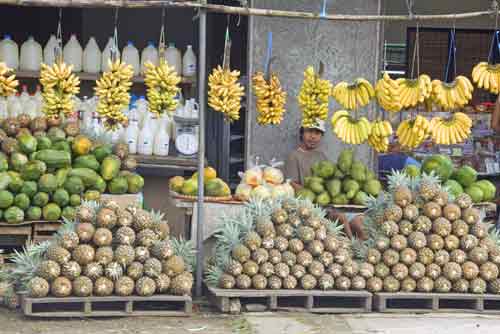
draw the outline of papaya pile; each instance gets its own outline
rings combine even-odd
[[[0,220],[13,224],[25,221],[42,220],[56,221],[62,218],[74,219],[75,213],[82,200],[98,200],[102,193],[120,194],[141,192],[145,181],[140,175],[133,172],[137,163],[128,156],[128,146],[124,144],[112,145],[95,141],[80,133],[77,123],[65,122],[60,118],[48,119],[41,117],[30,119],[25,114],[15,118],[8,118],[2,121],[0,128]]]
[[[345,205],[349,204],[360,205],[364,205],[369,196],[377,197],[382,190],[382,185],[376,177],[375,173],[361,162],[356,160],[352,150],[342,150],[336,163],[329,161],[321,161],[314,164],[312,168],[312,176],[305,178],[304,188],[297,191],[296,196],[301,198],[308,199],[317,204],[323,206],[331,204],[336,205]]]
[[[494,200],[496,196],[496,185],[487,180],[478,180],[478,172],[473,168],[466,165],[455,168],[449,156],[436,154],[428,157],[423,161],[421,168],[413,165],[407,166],[404,171],[407,175],[413,177],[418,176],[422,173],[433,174],[438,177],[440,181],[448,190],[453,196],[457,197],[464,192],[469,195],[474,203],[489,202]]]
[[[205,196],[212,197],[226,197],[231,196],[231,191],[228,185],[222,179],[218,178],[215,169],[211,167],[206,167],[204,170],[204,190]],[[170,190],[183,195],[192,196],[197,196],[198,190],[198,174],[196,171],[190,178],[186,178],[179,176],[172,177],[169,181],[169,186]]]

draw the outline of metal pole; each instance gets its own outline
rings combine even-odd
[[[196,268],[196,297],[202,297],[203,267],[203,260],[204,258],[203,243],[204,209],[204,173],[205,151],[205,122],[206,100],[206,27],[206,9],[200,7],[199,26],[199,59],[198,82],[199,114],[199,134],[198,171],[198,199],[197,203],[198,209],[197,214],[196,229],[197,233],[196,238],[197,259]],[[207,1],[203,0],[200,2],[204,3]]]
[[[247,106],[245,122],[245,137],[244,145],[245,169],[250,168],[249,164],[251,160],[251,155],[253,132],[253,120],[255,119],[254,104],[254,98],[252,94],[252,80],[253,70],[254,44],[253,31],[255,16],[248,16],[247,46]],[[249,0],[249,4],[250,8],[253,4],[253,1]]]

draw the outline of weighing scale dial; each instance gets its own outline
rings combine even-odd
[[[187,128],[179,129],[175,144],[177,151],[182,154],[187,156],[191,156],[198,153],[198,139],[194,129],[189,127]]]

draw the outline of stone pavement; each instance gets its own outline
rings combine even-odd
[[[138,334],[185,334],[189,333],[212,334],[227,334],[231,333],[242,334],[496,334],[500,333],[500,316],[484,316],[468,314],[448,314],[402,315],[380,314],[346,315],[319,315],[300,313],[273,313],[269,312],[255,313],[234,316],[211,313],[197,314],[190,318],[155,318],[151,317],[137,318],[83,319],[61,319],[51,320],[29,319],[25,318],[18,312],[0,308],[0,334],[113,334],[117,333]]]

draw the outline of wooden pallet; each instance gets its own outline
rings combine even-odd
[[[63,223],[59,221],[53,222],[42,221],[32,222],[33,228],[33,242],[38,243],[52,239],[62,224]]]
[[[333,290],[329,291],[311,290],[253,290],[221,289],[212,287],[208,287],[210,300],[220,311],[226,313],[230,312],[230,304],[231,300],[238,299],[242,305],[255,304],[263,304],[268,310],[305,312],[316,313],[361,313],[370,312],[372,308],[372,294],[365,291],[341,291]]]
[[[58,317],[119,317],[142,316],[189,316],[192,312],[192,300],[190,296],[155,295],[148,297],[131,296],[127,297],[112,296],[108,297],[76,297],[58,298],[54,297],[40,298],[34,298],[24,297],[21,301],[21,305],[24,315],[31,317],[43,317],[47,318]]]
[[[482,294],[442,293],[407,293],[399,292],[397,293],[378,293],[374,294],[373,306],[375,311],[386,313],[407,313],[452,312],[477,313],[490,314],[500,314],[500,295]]]

